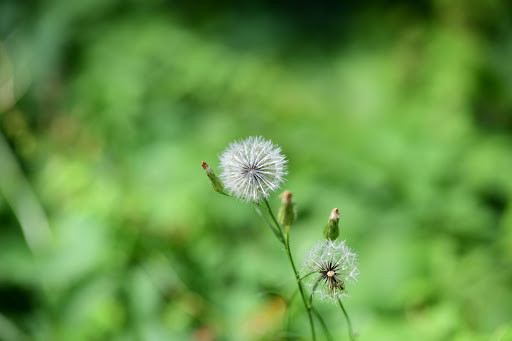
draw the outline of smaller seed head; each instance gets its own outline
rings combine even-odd
[[[319,242],[311,249],[306,254],[303,265],[303,270],[304,274],[317,273],[305,278],[304,283],[311,288],[311,296],[319,296],[322,300],[326,299],[334,303],[343,296],[346,296],[346,285],[356,281],[359,273],[358,267],[356,261],[358,255],[348,247],[344,241],[332,241],[327,239]]]

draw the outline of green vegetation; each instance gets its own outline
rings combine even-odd
[[[502,1],[436,1],[352,4],[289,2],[198,2],[194,5],[157,0],[143,1],[96,0],[47,2],[7,0],[0,2],[0,340],[300,340],[310,338],[308,320],[299,296],[285,309],[297,286],[282,248],[251,206],[214,192],[200,164],[203,159],[218,173],[218,155],[232,140],[260,134],[282,147],[289,160],[289,173],[284,188],[292,190],[298,218],[292,230],[294,258],[299,264],[306,250],[320,240],[332,208],[340,208],[340,234],[359,255],[360,277],[344,302],[360,340],[461,340],[512,341],[512,7]],[[338,305],[316,304],[335,340],[347,339],[347,327]],[[269,202],[277,212],[281,199],[275,194]]]

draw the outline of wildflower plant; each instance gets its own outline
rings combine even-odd
[[[359,272],[356,262],[356,254],[346,245],[345,241],[336,241],[339,234],[339,221],[340,215],[338,209],[333,209],[324,230],[325,240],[317,243],[307,254],[303,263],[305,273],[301,275],[295,265],[290,246],[290,228],[297,218],[291,191],[284,191],[281,195],[282,201],[280,209],[276,219],[268,201],[269,196],[278,189],[284,181],[284,177],[287,173],[287,160],[280,147],[261,137],[249,137],[248,139],[233,142],[219,155],[221,172],[219,177],[204,160],[202,165],[209,179],[213,189],[218,193],[236,198],[244,202],[252,203],[258,213],[283,245],[291,266],[308,318],[311,330],[312,339],[316,340],[315,326],[313,318],[314,314],[328,339],[332,340],[330,333],[321,315],[313,306],[313,298],[317,296],[323,301],[338,302],[343,312],[348,325],[350,341],[354,337],[350,320],[341,299],[346,296],[346,285],[355,281]],[[310,287],[310,294],[306,295],[306,287]]]

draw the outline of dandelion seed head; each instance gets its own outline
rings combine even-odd
[[[333,241],[328,239],[319,242],[311,249],[307,252],[303,264],[305,274],[316,272],[304,279],[305,284],[311,288],[311,295],[319,297],[322,301],[327,300],[335,303],[344,296],[348,296],[346,293],[346,285],[357,281],[357,276],[359,272],[356,261],[358,255],[346,245],[345,241]]]
[[[287,161],[281,152],[281,148],[273,144],[270,140],[266,140],[261,137],[249,137],[249,138],[231,143],[225,151],[220,156],[220,164],[221,172],[220,176],[226,188],[231,194],[244,201],[249,202],[259,202],[263,198],[267,198],[270,194],[278,189],[283,181],[286,174],[286,165]]]

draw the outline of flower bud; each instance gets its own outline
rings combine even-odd
[[[289,191],[285,191],[281,194],[282,200],[281,206],[278,215],[278,222],[285,226],[290,226],[295,222],[296,216],[294,208],[294,204],[291,199],[293,194]]]
[[[324,235],[326,239],[334,240],[338,237],[339,233],[339,222],[340,214],[338,209],[334,208],[332,211],[327,224],[324,229]]]
[[[207,163],[203,160],[201,164],[207,175],[214,190],[219,193],[224,194],[224,187],[223,183],[217,176]]]

